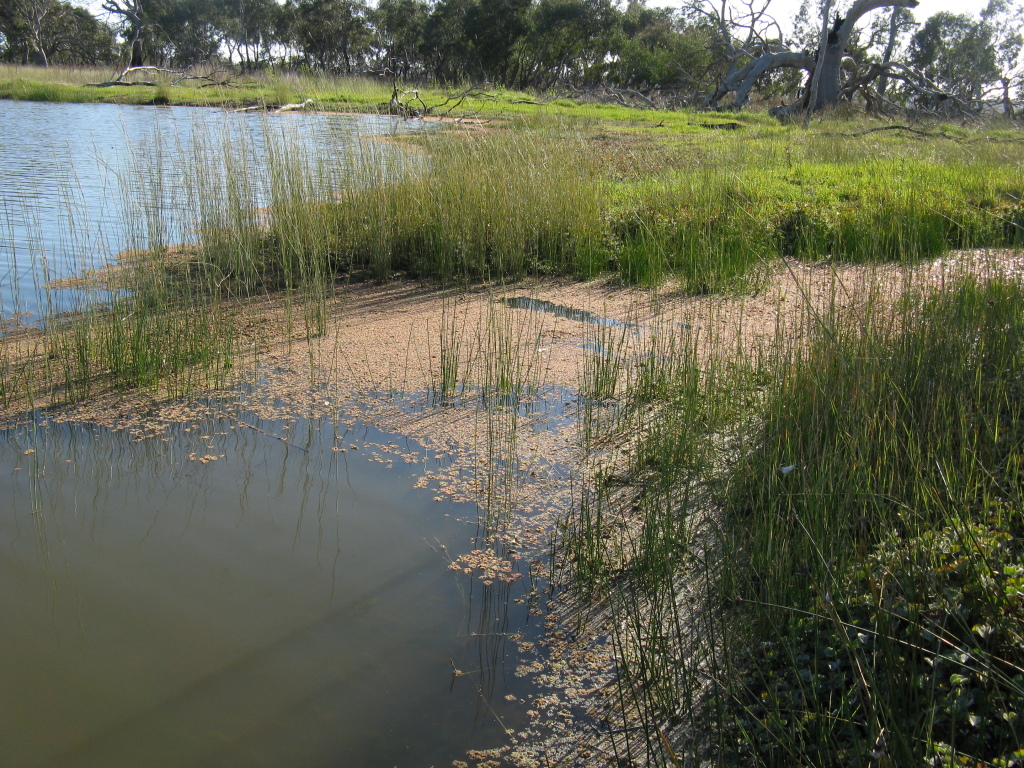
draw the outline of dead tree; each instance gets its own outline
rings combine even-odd
[[[142,9],[141,0],[104,0],[101,7],[107,13],[112,16],[120,17],[127,26],[127,41],[130,54],[128,68],[134,68],[144,66],[144,41],[147,24],[142,15]]]
[[[798,114],[806,111],[815,112],[834,106],[853,93],[864,93],[867,84],[884,74],[891,76],[897,66],[890,63],[867,71],[856,79],[856,84],[852,88],[849,77],[844,78],[844,71],[856,70],[856,63],[850,59],[847,48],[856,25],[869,12],[883,8],[916,8],[919,0],[856,0],[845,17],[836,15],[831,24],[824,24],[821,43],[815,51],[796,51],[777,40],[765,40],[763,34],[755,35],[749,25],[755,20],[748,15],[744,44],[729,43],[730,67],[714,93],[708,98],[707,105],[712,108],[720,106],[723,99],[732,94],[731,109],[744,106],[757,82],[770,73],[781,68],[796,68],[805,71],[807,79],[803,100],[774,111],[779,116]],[[733,29],[729,34],[730,41],[737,38]],[[901,73],[900,79],[906,79],[905,73]]]

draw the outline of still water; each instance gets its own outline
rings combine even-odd
[[[526,682],[515,675],[515,645],[505,639],[513,631],[535,639],[527,614],[524,580],[485,587],[478,579],[447,569],[450,559],[475,547],[475,510],[469,505],[435,501],[431,491],[412,488],[418,469],[439,462],[408,441],[359,424],[337,430],[330,423],[245,421],[263,431],[244,428],[235,418],[174,427],[142,441],[109,429],[40,423],[0,435],[0,674],[0,766],[174,766],[445,766],[468,750],[502,744],[502,727],[522,727],[524,706],[506,701],[507,695],[527,696]],[[372,461],[368,446],[389,444],[424,457],[421,465]],[[218,456],[203,464],[194,457]]]
[[[426,129],[425,123],[381,116],[297,114],[273,115],[178,107],[143,107],[96,104],[57,104],[0,100],[0,314],[66,309],[59,302],[73,300],[67,293],[41,291],[42,283],[97,268],[128,247],[143,247],[158,239],[169,245],[193,236],[187,214],[194,202],[181,182],[192,162],[220,163],[234,155],[243,157],[257,176],[271,148],[298,150],[308,158],[328,158],[333,171],[342,166],[359,139]],[[373,142],[375,161],[403,163],[401,152],[385,142]],[[161,219],[161,233],[147,231],[154,218]]]
[[[529,578],[485,586],[477,577],[448,569],[451,560],[482,545],[475,506],[447,501],[414,485],[424,470],[443,468],[446,458],[360,423],[260,421],[236,408],[229,415],[170,427],[142,440],[125,430],[57,423],[41,413],[30,424],[0,432],[0,768],[187,768],[191,766],[448,766],[468,749],[499,746],[508,730],[523,727],[529,683],[514,674],[519,652],[508,634],[539,639],[526,596]],[[4,310],[38,311],[39,260],[50,261],[56,274],[99,263],[127,243],[116,168],[127,145],[146,142],[156,129],[186,144],[197,121],[223,121],[258,145],[267,130],[267,119],[199,110],[0,102],[0,292]],[[390,119],[292,115],[309,127],[313,141],[345,142],[347,136],[392,130]],[[397,446],[415,460],[378,463],[365,451],[368,444]]]

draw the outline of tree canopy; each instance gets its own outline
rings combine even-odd
[[[104,0],[99,17],[64,0],[0,0],[0,59],[12,62],[90,64],[119,61],[124,64],[183,67],[212,61],[252,68],[287,66],[344,74],[370,73],[411,81],[449,84],[486,82],[511,88],[622,89],[645,99],[656,93],[683,103],[719,108],[740,108],[755,98],[778,100],[788,113],[809,112],[855,99],[878,111],[905,106],[976,111],[993,102],[1011,115],[1020,90],[1024,15],[1014,0],[990,0],[978,17],[942,12],[919,24],[913,15],[919,0],[806,0],[789,35],[772,15],[771,0],[687,0],[681,9],[652,8],[642,0],[313,0]]]

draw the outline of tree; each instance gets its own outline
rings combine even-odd
[[[0,57],[10,61],[45,65],[56,64],[97,64],[111,61],[113,53],[114,32],[82,8],[75,7],[61,0],[8,0],[0,3],[0,33],[5,43],[0,49]]]
[[[2,18],[8,20],[4,25],[6,38],[21,43],[25,64],[30,62],[46,66],[50,63],[47,53],[47,41],[65,25],[65,18],[73,11],[70,6],[57,0],[8,0],[2,12]]]
[[[438,0],[434,3],[424,26],[424,36],[423,49],[425,62],[435,78],[446,83],[456,83],[468,78],[471,66],[471,53],[464,37],[465,20],[472,0]]]
[[[469,76],[474,79],[508,82],[515,79],[510,76],[513,65],[513,55],[516,49],[530,29],[529,12],[532,0],[478,0],[468,6],[463,21],[463,39],[470,45],[471,55]]]
[[[376,33],[375,44],[380,70],[390,70],[396,77],[408,78],[415,72],[420,73],[423,68],[423,50],[425,29],[430,10],[425,0],[380,0],[370,16]]]
[[[217,14],[221,43],[224,47],[230,60],[239,62],[243,68],[250,69],[268,65],[272,59],[272,50],[278,38],[277,34],[282,8],[273,0],[217,0],[220,9]]]
[[[969,16],[942,12],[931,16],[912,38],[908,64],[920,71],[927,80],[938,86],[942,94],[970,104],[980,101],[986,86],[998,80],[999,74],[990,30],[983,22],[973,20]]]
[[[148,16],[152,31],[149,36],[147,48],[152,57],[162,63],[181,68],[215,59],[226,36],[225,6],[213,0],[148,0]]]
[[[560,82],[579,86],[596,84],[605,75],[619,21],[615,7],[607,0],[541,0],[533,9],[532,35],[526,46],[528,51],[519,79],[521,84],[541,88],[550,87]]]
[[[695,92],[703,85],[705,76],[714,67],[714,59],[711,54],[712,32],[701,24],[692,24],[669,9],[648,7],[642,3],[632,1],[620,18],[618,35],[614,47],[617,60],[611,71],[613,79],[621,85],[642,90],[686,88]]]
[[[356,0],[290,0],[284,9],[289,17],[289,42],[301,53],[306,64],[314,68],[329,71],[343,71],[349,75],[364,62],[369,52],[372,39],[367,7]]]
[[[906,8],[893,7],[887,17],[882,15],[877,16],[873,25],[869,47],[876,47],[882,50],[877,62],[886,70],[894,60],[897,53],[910,30],[917,26],[911,11]],[[875,92],[880,100],[885,99],[890,79],[887,72],[883,72],[878,78],[876,82]]]
[[[145,62],[144,49],[144,41],[148,23],[144,16],[142,0],[103,0],[102,9],[111,16],[117,18],[122,30],[122,34],[126,39],[129,52],[129,67],[143,66]]]
[[[720,44],[730,65],[726,75],[708,100],[709,106],[717,106],[728,94],[735,94],[731,107],[738,108],[746,102],[752,89],[761,79],[781,68],[795,68],[805,72],[806,81],[803,100],[775,112],[781,115],[802,111],[816,112],[834,105],[858,92],[865,94],[866,86],[886,72],[891,72],[891,65],[876,65],[862,72],[858,62],[849,55],[858,23],[870,12],[885,8],[916,8],[919,0],[856,0],[844,16],[832,12],[832,1],[826,0],[821,10],[821,28],[816,49],[798,49],[784,43],[780,36],[771,39],[765,31],[771,27],[767,11],[768,1],[747,0],[744,11],[734,15],[725,0],[718,6],[711,5],[710,0],[698,0],[702,12],[714,21],[719,30]],[[844,80],[844,69],[853,73]]]
[[[987,27],[993,43],[1002,105],[1006,116],[1014,117],[1014,113],[1011,91],[1015,83],[1021,79],[1021,57],[1024,46],[1024,9],[1011,3],[1007,0],[991,0],[981,15],[981,22]]]

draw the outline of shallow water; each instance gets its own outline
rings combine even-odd
[[[525,706],[504,697],[525,698],[528,682],[514,674],[517,650],[506,634],[515,631],[536,640],[526,604],[510,600],[527,592],[526,579],[485,588],[477,578],[447,569],[449,560],[478,546],[475,506],[435,500],[431,491],[412,488],[420,471],[443,462],[413,443],[359,424],[347,428],[328,422],[262,422],[240,415],[155,432],[145,440],[125,430],[46,424],[18,428],[0,435],[0,616],[0,764],[13,768],[33,766],[445,766],[471,748],[495,747],[503,742],[503,727],[522,728]],[[415,463],[373,461],[369,444],[385,445],[413,456]]]
[[[557,317],[568,319],[577,322],[600,326],[633,329],[637,328],[636,324],[602,316],[590,311],[556,304],[552,302],[528,297],[508,297],[498,300],[503,304],[514,309],[522,309],[553,314]]]
[[[41,284],[99,267],[121,251],[159,241],[169,245],[191,237],[187,212],[191,205],[181,184],[187,165],[196,160],[196,144],[209,145],[209,162],[220,162],[229,150],[241,149],[258,173],[271,144],[344,163],[344,153],[357,145],[356,139],[425,129],[425,123],[371,115],[349,115],[232,113],[208,108],[131,106],[96,104],[62,104],[0,100],[0,316],[18,311],[35,313],[69,308],[75,297],[69,291],[40,291]],[[374,149],[382,161],[402,162],[399,150],[377,141]],[[150,231],[153,211],[160,209],[161,231]]]

